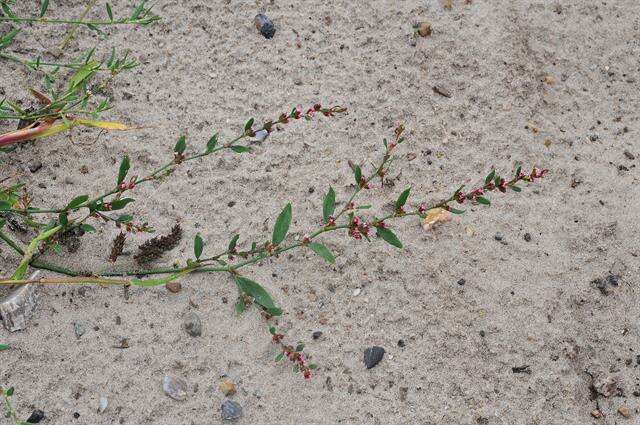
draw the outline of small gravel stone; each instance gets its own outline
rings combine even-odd
[[[462,278],[458,280],[457,283],[457,284],[461,286],[465,285],[466,281],[464,278]]]
[[[167,375],[164,376],[163,383],[163,389],[166,395],[176,400],[181,401],[185,400],[187,397],[187,391],[188,385],[183,379]]]
[[[498,241],[502,241],[504,238],[502,234],[500,233],[496,233],[494,237],[495,240]]]
[[[168,291],[172,293],[176,293],[180,292],[182,288],[180,282],[176,281],[171,281],[173,282],[168,282],[165,286]]]
[[[75,180],[71,177],[65,177],[64,182],[65,184],[69,185],[73,185],[75,184]]]
[[[626,406],[622,405],[618,408],[618,413],[622,416],[626,418],[630,418],[631,416],[631,414],[629,410]]]
[[[272,22],[266,15],[262,14],[258,14],[254,19],[254,23],[256,27],[264,37],[268,39],[272,38],[275,34],[276,30]]]
[[[629,160],[635,160],[635,155],[630,152],[631,151],[626,150],[625,149],[624,154]]]
[[[222,393],[226,396],[230,396],[235,394],[236,392],[236,387],[234,383],[230,380],[228,379],[224,379],[226,380],[221,381],[219,385],[219,388]]]
[[[32,412],[32,413],[28,418],[26,422],[30,423],[31,424],[36,424],[43,420],[45,417],[45,413],[41,410],[37,409]]]
[[[399,339],[397,343],[398,347],[405,347],[406,344],[404,340],[403,339]]]
[[[231,400],[225,400],[221,407],[221,415],[223,420],[233,421],[237,420],[241,418],[243,414],[243,410],[241,406],[237,403]]]
[[[526,242],[530,242],[532,238],[531,234],[529,233],[525,233],[523,237]]]
[[[86,332],[86,327],[83,323],[77,322],[75,323],[74,324],[74,331],[77,339],[80,339]]]
[[[482,337],[485,337],[486,335],[485,331],[484,330],[480,330],[482,331],[479,331],[479,335]]]
[[[353,291],[353,295],[354,297],[360,295],[361,291],[361,288],[357,288]]]
[[[36,160],[36,161],[31,162],[28,167],[31,173],[35,173],[41,169],[43,165],[41,161]]]
[[[107,409],[108,405],[108,399],[105,397],[100,397],[99,402],[99,404],[98,413],[102,413]]]
[[[192,312],[184,323],[184,327],[188,334],[193,337],[197,337],[201,336],[202,332],[202,322],[199,316],[194,312]]]
[[[608,283],[613,286],[618,286],[619,284],[619,276],[613,274],[609,274],[607,278]]]
[[[370,369],[377,365],[382,359],[385,353],[384,348],[378,346],[374,346],[369,348],[365,349],[364,354],[364,362],[367,368]]]
[[[323,333],[320,331],[316,331],[312,333],[312,337],[314,340],[318,340],[322,335]]]

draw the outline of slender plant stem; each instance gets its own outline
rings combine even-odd
[[[60,46],[59,45],[59,50],[64,50],[70,41],[74,38],[77,29],[76,25],[69,30]],[[97,0],[90,0],[84,10],[80,15],[79,20],[83,20],[89,12],[95,5],[97,2]]]

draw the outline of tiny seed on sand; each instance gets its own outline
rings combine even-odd
[[[171,281],[173,282],[168,282],[165,286],[168,291],[173,293],[177,293],[181,291],[182,287],[181,288],[181,283],[176,281]]]
[[[626,406],[622,405],[618,408],[618,413],[622,416],[626,418],[630,418],[631,416],[631,414],[629,410]]]
[[[229,396],[234,395],[236,392],[236,387],[234,383],[230,380],[226,379],[222,381],[221,381],[219,385],[220,390],[224,395]]]
[[[431,23],[425,21],[417,24],[416,28],[416,32],[422,37],[427,37],[432,35],[432,28]]]

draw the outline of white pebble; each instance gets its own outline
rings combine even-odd
[[[108,399],[105,397],[101,397],[100,396],[98,413],[102,413],[107,409],[108,405]]]
[[[361,288],[356,288],[353,292],[353,296],[358,296],[361,292]]]

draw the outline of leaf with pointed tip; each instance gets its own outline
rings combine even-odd
[[[130,198],[124,198],[111,202],[111,210],[116,211],[114,210],[119,210],[124,208],[130,203],[135,201],[134,199]]]
[[[13,40],[17,35],[20,31],[19,29],[13,29],[8,33],[0,38],[0,50],[10,45]]]
[[[330,187],[328,192],[325,196],[323,202],[323,219],[326,224],[331,216],[332,216],[335,210],[335,202],[336,194],[333,188]]]
[[[239,298],[234,307],[236,314],[239,315],[243,313],[246,309],[246,305],[243,299],[241,298]]]
[[[244,130],[246,132],[252,128],[254,123],[254,118],[251,118],[245,123]]]
[[[409,187],[401,193],[401,194],[398,198],[395,204],[395,210],[399,210],[405,205],[410,193],[411,189],[410,187]]]
[[[174,152],[180,154],[184,153],[184,152],[186,148],[186,137],[185,135],[181,135],[178,140],[174,148]]]
[[[247,278],[240,276],[234,276],[235,282],[241,291],[254,298],[255,302],[261,306],[270,314],[274,316],[278,316],[282,313],[281,309],[277,308],[270,294],[259,284]]]
[[[335,257],[327,247],[319,243],[312,242],[306,245],[311,249],[317,254],[327,261],[328,263],[333,264],[335,263]]]
[[[231,146],[231,148],[234,152],[238,153],[242,153],[251,152],[251,148],[245,146],[235,145],[236,146]]]
[[[106,6],[106,10],[110,21],[113,21],[113,15],[111,7],[109,3],[107,3]]]
[[[279,215],[276,221],[274,228],[272,237],[272,241],[273,245],[279,245],[285,238],[288,232],[290,225],[292,217],[292,207],[290,203],[285,206],[285,207]]]
[[[218,140],[218,133],[215,133],[209,140],[207,144],[207,152],[212,152],[215,148],[217,144]]]
[[[521,192],[522,189],[520,187],[513,185],[510,186],[512,190],[518,193]]]
[[[390,230],[386,228],[380,227],[376,227],[376,233],[378,237],[380,237],[388,243],[398,248],[402,248],[403,246],[401,242],[394,233]]]
[[[121,184],[124,180],[129,170],[130,166],[130,160],[128,156],[129,155],[125,155],[122,160],[119,169],[117,182],[117,186],[120,186]]]
[[[359,165],[355,165],[353,170],[354,172],[354,176],[356,183],[358,187],[361,185],[362,175],[362,171],[360,166]]]
[[[202,238],[198,233],[195,237],[194,242],[194,254],[197,261],[201,256],[203,251],[204,243]]]
[[[84,203],[89,199],[89,195],[82,195],[75,198],[71,201],[69,203],[65,209],[66,210],[71,210],[78,207],[79,206]]]
[[[480,204],[481,204],[489,206],[491,205],[490,200],[484,197],[480,196],[479,195],[476,199],[476,201]]]
[[[237,234],[233,236],[229,243],[228,247],[228,251],[232,253],[233,252],[235,252],[237,243],[239,239],[240,234]]]
[[[42,18],[46,14],[49,4],[49,0],[43,0],[41,6],[40,14],[39,17]]]
[[[449,208],[448,210],[453,214],[464,214],[465,212],[465,210],[461,210],[453,208]]]
[[[493,170],[486,176],[485,180],[485,184],[486,184],[490,183],[493,179],[495,175],[495,170]]]

